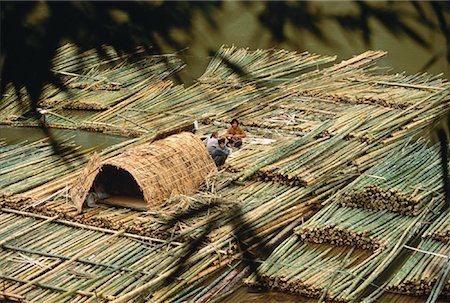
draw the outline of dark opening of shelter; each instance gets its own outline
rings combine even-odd
[[[111,165],[104,165],[99,173],[96,177],[90,191],[96,203],[101,203],[134,209],[143,210],[147,210],[147,205],[144,200],[143,194],[135,179],[128,171]],[[88,206],[91,201],[88,195]]]

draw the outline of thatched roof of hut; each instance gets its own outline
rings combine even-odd
[[[101,162],[98,156],[94,156],[81,173],[71,189],[70,193],[77,210],[81,211],[89,191],[95,189],[99,186],[110,195],[140,196],[148,207],[159,205],[166,199],[174,195],[194,193],[209,173],[216,171],[216,167],[200,139],[191,133],[180,133],[152,143],[147,143],[131,149],[114,157]]]

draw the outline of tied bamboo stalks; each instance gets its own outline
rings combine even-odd
[[[416,217],[404,216],[386,211],[354,209],[342,207],[334,201],[316,214],[305,224],[296,229],[297,237],[292,237],[281,244],[259,268],[262,278],[253,275],[246,281],[247,285],[260,284],[309,296],[317,297],[324,293],[325,287],[332,289],[333,293],[327,293],[326,301],[346,302],[357,299],[368,285],[377,277],[379,273],[386,269],[401,251],[402,243],[406,243],[414,234],[417,225],[421,222],[430,220],[435,216],[433,212],[439,210],[442,205],[442,196],[438,194],[435,200],[428,200],[427,206],[433,211],[429,211],[424,206]],[[354,268],[346,271],[346,277],[338,278],[335,285],[330,285],[323,280],[317,279],[317,274],[308,276],[303,269],[289,268],[292,263],[309,264],[318,264],[317,258],[322,261],[330,248],[323,244],[316,246],[309,244],[300,244],[294,246],[301,238],[318,243],[331,242],[335,245],[347,245],[365,248],[377,249],[365,260],[358,261]],[[400,154],[400,160],[406,163],[414,154],[409,153],[408,147],[405,152]],[[376,234],[380,232],[379,240],[371,239],[370,245],[360,239],[366,239],[370,233]],[[337,269],[339,262],[334,261],[331,257],[337,257],[338,253],[333,253],[325,262],[332,262]],[[390,182],[394,184],[402,180],[402,176],[393,177]],[[434,159],[421,158],[423,162],[433,163]],[[344,188],[343,193],[347,191],[357,181]],[[424,144],[420,142],[413,147],[419,146],[423,150]],[[382,161],[374,170],[385,166]],[[324,262],[324,267],[332,268],[330,264]],[[337,198],[333,196],[328,200],[332,201]],[[382,293],[377,290],[375,297]],[[393,159],[389,158],[385,161],[389,163]],[[364,180],[365,173],[359,178]],[[313,254],[319,251],[322,255]],[[382,246],[381,241],[385,241]],[[340,193],[335,196],[339,197]]]
[[[323,209],[306,223],[295,229],[295,233],[299,236],[301,240],[316,243],[327,243],[339,246],[348,246],[375,251],[380,249],[384,249],[397,238],[402,233],[402,229],[397,227],[408,225],[415,219],[394,214],[384,211],[370,211],[344,207],[339,207],[337,204],[333,203]]]
[[[432,238],[436,240],[438,240],[444,243],[449,244],[450,242],[450,214],[447,210],[447,212],[443,212],[438,218],[437,217],[424,234],[423,237]]]
[[[136,62],[127,61],[129,56],[118,56],[110,46],[107,51],[112,56],[107,60],[102,61],[93,51],[88,51],[82,54],[78,54],[70,50],[71,46],[62,46],[58,52],[55,59],[53,72],[61,76],[66,89],[62,90],[58,87],[48,85],[44,87],[39,105],[43,110],[48,125],[60,128],[78,128],[78,124],[84,123],[96,114],[88,111],[103,111],[120,103],[124,100],[133,96],[145,87],[164,80],[172,74],[178,71],[184,66],[179,59],[174,56],[153,56],[146,58],[141,58]],[[2,98],[0,120],[6,123],[13,123],[17,120],[18,125],[37,125],[37,122],[30,118],[26,119],[23,115],[30,110],[28,100],[25,91],[20,97],[16,95],[12,87],[7,87],[6,98]],[[108,65],[108,69],[103,68],[102,65]]]
[[[352,278],[352,276],[359,272],[366,260],[375,260],[370,254],[360,251],[356,251],[351,254],[346,265],[342,267],[344,259],[348,252],[347,250],[340,248],[335,248],[301,243],[294,234],[275,250],[272,254],[259,268],[260,277],[253,274],[243,281],[247,285],[256,285],[260,284],[275,289],[300,294],[304,296],[318,298],[324,293],[324,289],[330,285],[330,275],[335,275],[335,278],[328,290],[325,297],[326,302],[348,302],[347,298],[337,298],[339,286]]]
[[[393,278],[389,283],[388,288],[391,290],[417,296],[426,295],[430,294],[439,277],[440,270],[448,264],[448,254],[450,250],[448,245],[432,239],[426,239],[421,242],[416,249],[412,248],[412,253],[400,270],[396,272]],[[450,282],[449,280],[445,282],[441,295],[450,295]]]
[[[322,56],[305,53],[288,52],[283,50],[265,50],[259,49],[255,51],[251,51],[242,48],[222,46],[217,52],[214,58],[212,59],[203,75],[197,81],[204,83],[219,82],[228,86],[241,85],[243,81],[253,82],[276,79],[311,67],[316,67],[334,61],[336,57]],[[236,72],[232,67],[236,67],[242,70],[243,75]]]
[[[408,215],[414,215],[421,211],[426,204],[435,196],[442,192],[442,174],[439,153],[437,144],[428,148],[425,141],[421,140],[416,143],[411,144],[393,152],[386,160],[370,169],[350,184],[337,200],[341,205],[351,207],[359,207],[367,209],[382,210],[386,210]]]
[[[182,257],[189,252],[187,245],[174,247],[170,245],[170,250],[165,249],[171,241],[156,245],[149,242],[138,241],[123,237],[118,237],[116,241],[111,241],[99,230],[92,229],[88,232],[75,228],[47,222],[38,224],[47,224],[46,228],[36,229],[28,233],[24,233],[10,244],[4,244],[0,253],[2,257],[0,263],[1,267],[6,269],[0,277],[7,293],[11,288],[22,289],[21,293],[24,298],[33,297],[34,301],[57,302],[69,299],[73,301],[81,300],[94,301],[99,299],[123,301],[130,297],[131,290],[137,289],[147,281],[153,281],[145,288],[155,292],[165,277],[169,276],[177,266],[176,260]],[[204,247],[187,260],[192,267],[180,277],[179,281],[192,281],[196,283],[197,279],[216,271],[210,269],[222,267],[231,261],[227,258],[209,257],[215,250],[210,247]],[[0,229],[0,240],[18,228],[25,228],[32,229],[36,221],[27,217],[26,212],[21,215],[1,213],[2,222],[16,222],[7,228]],[[102,247],[98,247],[101,241],[107,241]],[[166,296],[160,290],[158,296]],[[210,266],[218,261],[218,266]],[[197,283],[198,291],[202,291]],[[53,234],[47,231],[53,229]],[[49,267],[53,269],[48,272]],[[26,262],[25,266],[22,261]]]
[[[348,302],[357,300],[366,288],[399,254],[403,245],[412,238],[415,226],[420,222],[429,220],[432,216],[432,212],[424,212],[419,216],[408,221],[407,225],[403,225],[400,233],[395,236],[384,250],[378,250],[371,253],[362,251],[355,251],[355,254],[350,256],[348,265],[342,268],[343,260],[349,249],[321,244],[302,243],[297,235],[293,235],[281,244],[258,268],[259,277],[254,273],[244,282],[248,285],[262,285],[273,288],[312,297],[320,297],[327,288],[325,300],[329,302]],[[336,278],[330,282],[330,271]],[[310,219],[314,220],[320,217],[320,213]],[[336,270],[341,271],[336,274]]]
[[[9,193],[14,194],[21,193],[38,186],[44,184],[49,181],[74,171],[86,163],[86,157],[92,150],[83,150],[78,146],[70,142],[70,138],[66,138],[59,143],[63,149],[60,155],[56,155],[48,139],[44,139],[28,144],[18,144],[2,148],[0,150],[3,150],[0,157],[0,173],[2,177],[0,181],[0,191],[4,193]],[[32,165],[32,170],[29,169]]]

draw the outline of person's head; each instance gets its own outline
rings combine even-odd
[[[215,131],[211,133],[211,138],[217,138],[218,137],[218,133],[219,132]]]
[[[232,119],[231,124],[232,127],[234,128],[238,127],[239,123],[237,119]]]
[[[220,138],[218,141],[218,146],[223,149],[225,146],[225,140],[224,138]]]

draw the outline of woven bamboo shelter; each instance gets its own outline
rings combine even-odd
[[[135,208],[150,208],[161,204],[166,199],[175,195],[194,193],[209,173],[216,171],[216,167],[200,139],[191,133],[180,133],[154,142],[141,145],[104,161],[97,156],[93,156],[72,187],[70,193],[76,208],[80,213],[90,191],[102,189],[103,193],[113,197],[104,200],[105,202]]]

